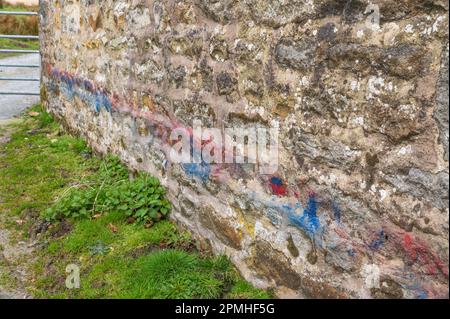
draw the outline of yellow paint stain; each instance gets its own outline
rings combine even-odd
[[[238,213],[236,214],[238,223],[243,226],[243,227],[251,238],[254,239],[255,228],[254,223],[255,222],[248,221],[242,211],[238,206],[232,205],[232,208]]]
[[[150,111],[155,112],[156,110],[155,104],[154,103],[151,97],[147,95],[143,95],[142,100],[143,105],[143,109],[146,111]]]
[[[139,104],[138,92],[137,91],[133,91],[133,108],[134,110],[138,110]]]
[[[89,49],[94,49],[99,48],[101,43],[100,40],[89,40],[85,42],[84,41],[83,46],[84,46],[88,48]]]
[[[54,29],[61,29],[61,15],[59,14],[55,14],[53,17],[53,23]]]

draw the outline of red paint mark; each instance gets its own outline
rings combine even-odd
[[[420,241],[416,240],[409,234],[405,234],[403,238],[403,248],[406,252],[407,256],[413,263],[417,263],[425,268],[426,272],[431,275],[437,275],[439,271],[447,277],[448,277],[448,267],[442,261],[434,252],[430,251],[426,245]]]
[[[285,196],[287,192],[286,187],[280,177],[272,177],[270,181],[270,186],[272,190],[273,194],[274,194],[278,196]]]
[[[271,184],[271,187],[274,194],[278,196],[285,196],[286,194],[286,189],[284,185],[277,185]]]

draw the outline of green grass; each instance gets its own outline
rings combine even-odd
[[[221,265],[221,259],[209,260],[202,259],[195,255],[178,250],[163,250],[142,257],[133,262],[128,272],[124,277],[124,284],[127,289],[126,297],[133,298],[193,298],[217,298],[221,296],[226,281],[220,277],[222,270],[229,271],[230,267],[227,261],[226,265]]]
[[[5,49],[29,50],[38,50],[39,48],[39,41],[35,40],[27,40],[7,39],[0,39],[0,48]]]
[[[5,39],[0,39],[0,49],[24,50],[39,50],[39,41],[35,40],[27,40]],[[0,59],[20,55],[20,53],[0,53]]]
[[[29,11],[37,11],[38,9],[37,7],[31,6],[21,6],[16,5],[4,4],[1,8],[0,6],[0,11],[10,11],[22,12]]]
[[[165,196],[166,191],[160,184],[158,179],[146,173],[142,172],[135,174],[134,178],[130,180],[129,173],[116,157],[108,156],[104,160],[98,173],[92,175],[97,176],[97,182],[81,185],[70,190],[45,212],[42,216],[47,220],[52,221],[71,217],[80,219],[107,212],[113,212],[118,211],[123,213],[123,215],[135,221],[151,226],[156,222],[166,217],[170,211],[171,206]]]
[[[242,278],[225,256],[214,257],[208,252],[197,250],[197,244],[188,231],[181,230],[169,220],[160,220],[148,229],[141,223],[130,223],[123,211],[109,211],[82,219],[66,219],[54,221],[40,238],[41,245],[29,267],[32,276],[27,289],[37,298],[246,298],[270,298],[272,293],[254,288]],[[29,229],[42,222],[39,216],[59,198],[75,187],[98,183],[104,176],[105,159],[93,156],[82,140],[65,134],[49,115],[36,105],[32,111],[40,113],[37,117],[24,116],[23,121],[13,123],[11,128],[15,131],[9,142],[0,146],[0,213],[10,221],[19,218],[27,222],[21,225],[12,222],[0,223],[0,227],[8,227],[27,238]],[[65,287],[66,267],[69,263],[80,266],[81,288],[70,290]],[[13,278],[2,275],[0,281],[2,285],[15,285]],[[6,133],[3,127],[0,134]]]
[[[2,176],[0,183],[1,196],[3,200],[0,204],[0,209],[10,211],[13,215],[18,215],[25,211],[30,211],[40,212],[51,204],[58,193],[64,188],[70,186],[70,184],[83,182],[99,164],[100,160],[95,158],[84,160],[81,152],[87,149],[83,141],[64,134],[60,131],[59,127],[48,114],[41,112],[36,119],[26,116],[24,122],[17,124],[17,131],[13,134],[10,142],[1,146],[0,168]],[[40,111],[38,106],[33,111]]]

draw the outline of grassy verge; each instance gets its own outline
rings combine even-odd
[[[20,11],[18,12],[30,11],[37,12],[39,8],[38,6],[30,6],[20,5],[2,4],[4,5],[0,5],[0,11]]]
[[[124,178],[125,168],[109,157],[103,159],[93,155],[82,140],[66,135],[49,115],[37,106],[23,120],[12,125],[15,132],[9,141],[0,145],[0,211],[1,217],[0,228],[7,228],[16,234],[18,240],[28,240],[34,242],[36,247],[33,258],[29,258],[27,267],[30,273],[26,285],[29,292],[38,298],[268,298],[272,295],[267,291],[256,289],[242,279],[225,256],[213,256],[198,248],[190,233],[181,229],[162,216],[141,221],[125,211],[134,208],[115,204],[110,206],[108,201],[101,202],[100,195],[94,197],[95,202],[79,200],[94,189],[96,194],[101,194],[103,190],[120,181],[122,187],[134,182]],[[80,267],[81,282],[80,289],[67,289],[65,285],[66,268],[70,263]],[[15,285],[15,281],[4,274],[0,278],[2,286]],[[77,207],[81,210],[86,206],[92,207],[87,213],[77,214]],[[68,213],[53,214],[55,210]],[[132,196],[138,196],[131,191]]]
[[[15,49],[34,50],[38,50],[39,48],[39,42],[34,40],[26,40],[6,39],[0,39],[0,48]]]
[[[25,40],[5,39],[0,39],[0,48],[3,49],[24,50],[39,50],[39,42],[34,40]],[[21,55],[18,53],[0,53],[0,59],[9,57],[14,56]]]

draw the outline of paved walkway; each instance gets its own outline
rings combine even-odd
[[[0,95],[0,120],[9,119],[21,113],[25,109],[39,102],[39,96],[24,96]],[[0,91],[31,92],[39,93],[39,82],[9,81],[0,81]],[[12,77],[35,78],[39,77],[39,69],[33,68],[6,68],[0,67],[0,77]],[[39,64],[39,54],[28,54],[8,58],[0,59],[0,64],[4,64],[19,65],[24,64],[35,65]]]

